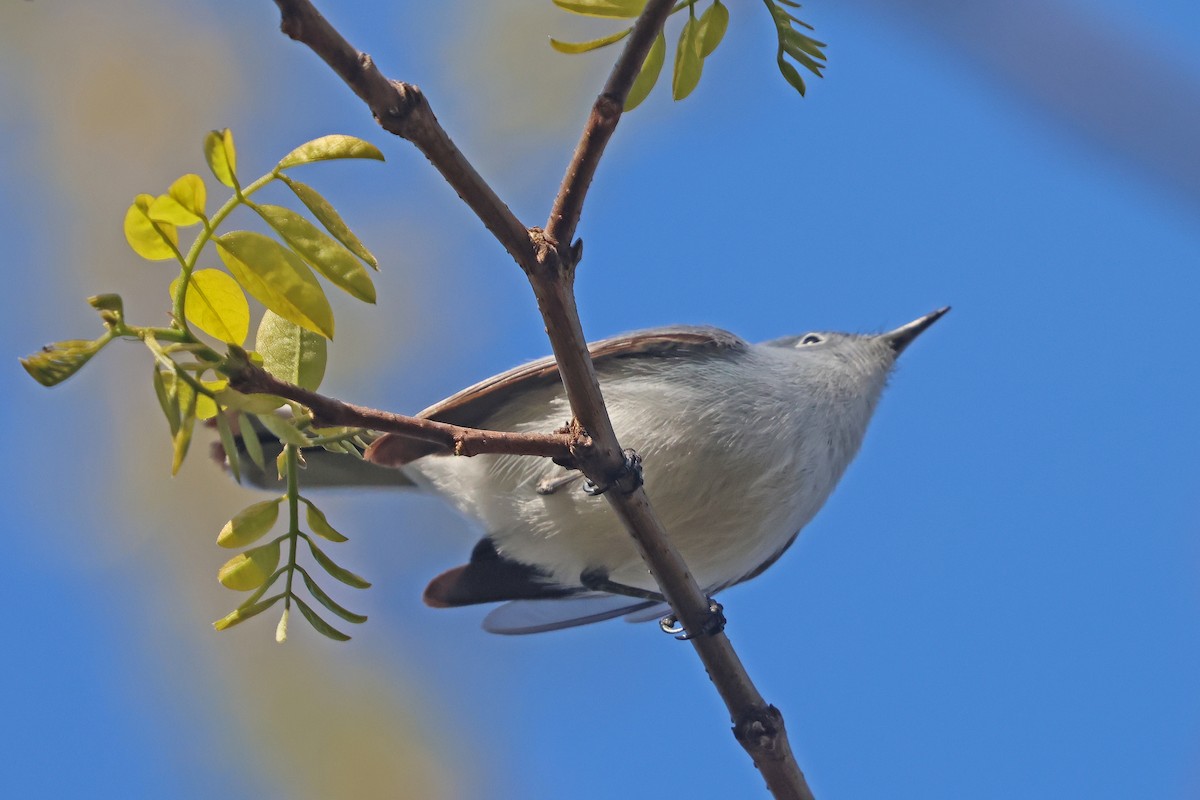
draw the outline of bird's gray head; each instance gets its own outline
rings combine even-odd
[[[794,376],[794,389],[808,401],[823,405],[830,403],[848,412],[846,405],[862,405],[860,411],[869,417],[899,354],[921,334],[950,309],[945,307],[883,334],[867,335],[816,331],[785,337],[763,343],[789,364],[787,372]]]

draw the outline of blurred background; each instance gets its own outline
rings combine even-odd
[[[762,4],[730,0],[731,28],[692,98],[674,105],[665,82],[620,127],[597,177],[579,230],[587,246],[576,289],[589,337],[673,322],[719,324],[755,341],[811,329],[883,331],[947,303],[955,310],[906,353],[859,457],[829,504],[786,557],[763,577],[723,594],[731,637],[764,695],[786,713],[792,744],[818,798],[1193,798],[1200,795],[1200,423],[1196,325],[1200,316],[1200,14],[1194,2],[866,0],[808,4],[800,14],[829,46],[829,72],[801,100],[775,71],[773,26]],[[150,386],[148,353],[133,344],[116,344],[65,385],[46,391],[28,378],[15,360],[47,342],[100,333],[86,295],[120,291],[133,321],[165,322],[170,265],[142,262],[126,247],[120,225],[130,198],[205,169],[199,143],[210,128],[234,129],[242,174],[261,174],[294,145],[329,132],[356,134],[380,145],[389,161],[314,165],[298,176],[328,196],[381,260],[378,308],[335,299],[339,322],[326,393],[405,413],[549,349],[524,277],[415,150],[379,130],[359,102],[309,51],[279,35],[274,4],[123,0],[99,4],[9,1],[0,6],[0,233],[5,241],[1,389],[8,433],[3,464],[5,657],[1,661],[0,796],[472,798],[753,797],[766,795],[692,649],[647,626],[615,622],[537,637],[501,638],[478,630],[484,609],[433,611],[419,601],[426,580],[465,558],[480,531],[431,499],[378,491],[327,495],[321,506],[350,540],[335,556],[376,585],[335,595],[371,618],[346,645],[327,642],[298,621],[281,647],[269,615],[218,635],[209,625],[240,601],[216,582],[218,529],[256,494],[219,474],[199,441],[179,477],[169,478],[170,442]],[[420,84],[455,140],[526,223],[542,225],[564,166],[615,50],[575,57],[552,52],[546,38],[592,39],[618,26],[569,16],[542,0],[501,3],[365,2],[326,8],[333,22],[391,76]]]

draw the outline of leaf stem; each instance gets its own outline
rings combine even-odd
[[[290,608],[291,601],[293,594],[292,588],[296,565],[298,537],[302,535],[299,526],[299,501],[300,497],[298,476],[299,470],[297,446],[288,444],[285,448],[285,456],[288,510],[289,514],[289,551],[285,592],[285,608]]]

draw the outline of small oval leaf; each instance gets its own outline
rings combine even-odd
[[[376,300],[376,293],[370,274],[354,255],[334,239],[321,231],[304,217],[288,208],[272,205],[255,205],[254,208],[293,250],[309,264],[334,284],[361,300],[373,304]]]
[[[274,240],[264,235],[247,231],[235,231],[214,238],[222,261],[242,286],[265,306],[286,319],[331,339],[334,332],[333,314],[323,290],[304,261]]]
[[[213,627],[218,631],[227,629],[259,614],[268,609],[285,596],[283,592],[256,603],[239,607],[225,617],[213,623]]]
[[[314,392],[321,383],[327,363],[327,340],[267,310],[264,314],[257,332],[255,349],[263,356],[263,368],[276,377]]]
[[[729,19],[728,9],[718,0],[714,0],[713,5],[703,13],[700,19],[700,58],[706,58],[713,53],[722,40],[727,30]]]
[[[336,641],[348,641],[351,637],[335,628],[323,619],[303,601],[299,597],[293,596],[293,600],[296,604],[306,619],[313,627],[318,632],[327,637]]]
[[[176,380],[175,391],[180,412],[180,423],[173,440],[173,456],[171,474],[176,475],[185,459],[190,446],[196,418],[197,394],[194,388],[184,380]]]
[[[687,97],[697,86],[701,76],[703,65],[701,54],[701,30],[699,21],[691,16],[685,23],[678,41],[672,85],[673,98],[678,101]]]
[[[22,366],[30,376],[44,386],[50,387],[65,381],[80,369],[107,343],[108,338],[97,340],[68,340],[45,346],[42,350],[19,359]]]
[[[241,433],[241,442],[252,462],[259,470],[265,473],[266,469],[264,455],[257,431],[247,414],[239,413],[238,418],[238,428]]]
[[[280,507],[283,497],[272,500],[262,501],[246,507],[225,524],[217,538],[218,546],[229,548],[238,548],[247,546],[257,540],[270,531],[278,519]]]
[[[347,621],[357,624],[361,624],[367,621],[367,616],[349,611],[335,601],[323,590],[316,583],[306,571],[300,567],[299,571],[311,595],[325,607]]]
[[[372,585],[366,580],[335,563],[332,559],[317,547],[311,538],[305,537],[314,558],[326,572],[338,580],[352,587],[363,589],[368,588]]]
[[[204,142],[205,157],[210,169],[219,182],[230,188],[237,188],[236,171],[236,152],[231,130],[227,128],[221,131],[213,130],[206,135]]]
[[[642,103],[657,82],[665,60],[666,42],[665,35],[660,32],[648,53],[639,73],[631,87],[624,106],[624,111],[630,111]]]
[[[280,553],[280,542],[276,540],[268,544],[260,546],[234,556],[221,567],[218,573],[220,583],[230,589],[237,591],[249,591],[259,587],[269,579],[279,561]]]
[[[185,226],[199,223],[204,217],[204,210],[206,199],[206,192],[203,180],[196,174],[187,174],[176,180],[169,188],[167,193],[155,199],[148,208],[148,214],[152,219]]]
[[[250,309],[244,293],[236,281],[223,271],[215,269],[206,269],[193,272],[190,278],[184,306],[185,316],[189,322],[204,332],[224,342],[240,345],[244,342],[248,333],[250,320]],[[170,285],[170,292],[173,297],[178,289],[181,277],[177,277]]]
[[[308,142],[296,148],[279,161],[275,169],[280,170],[307,163],[325,160],[352,158],[365,158],[383,161],[385,157],[376,146],[364,140],[348,135],[335,134],[325,136]]]
[[[126,212],[124,220],[124,234],[129,245],[138,255],[148,260],[167,260],[176,257],[178,236],[175,226],[167,222],[155,222],[149,215],[149,209],[155,198],[148,194],[139,194]]]
[[[311,532],[327,540],[339,543],[348,541],[348,537],[344,536],[330,525],[323,512],[307,499],[301,498],[306,505],[306,520]]]
[[[289,187],[330,234],[352,252],[373,268],[378,269],[377,259],[373,255],[350,229],[330,203],[313,188],[303,183],[296,181],[285,175],[280,175],[280,179]]]

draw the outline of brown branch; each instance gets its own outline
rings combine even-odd
[[[434,445],[438,451],[460,456],[487,454],[525,455],[550,458],[565,466],[574,465],[579,454],[587,452],[591,446],[591,439],[577,432],[546,434],[528,434],[468,428],[416,417],[394,414],[348,403],[316,393],[278,379],[252,363],[239,361],[236,357],[225,367],[232,388],[247,394],[261,393],[276,395],[301,404],[312,410],[315,420],[323,425],[355,427],[396,434]]]
[[[709,603],[676,550],[640,487],[624,491],[625,461],[607,412],[579,319],[573,291],[574,270],[582,247],[571,243],[582,212],[583,203],[602,154],[620,118],[629,89],[672,8],[672,0],[649,0],[594,106],[554,202],[544,231],[526,230],[454,146],[416,87],[384,79],[369,57],[351,47],[306,0],[274,0],[282,12],[282,30],[320,55],[369,106],[384,128],[415,143],[526,272],[539,305],[573,413],[592,437],[592,447],[573,451],[578,466],[598,485],[616,484],[617,490],[605,493],[684,628],[691,632],[703,631],[709,618]],[[791,752],[780,712],[761,697],[724,633],[696,635],[691,641],[730,712],[736,738],[746,748],[776,799],[809,800],[813,797]]]
[[[535,252],[527,229],[457,148],[441,126],[420,89],[414,85],[389,80],[378,70],[370,56],[357,50],[306,0],[274,0],[281,13],[281,31],[291,38],[306,45],[326,62],[367,105],[383,129],[414,143],[522,268],[527,271],[533,266]]]

